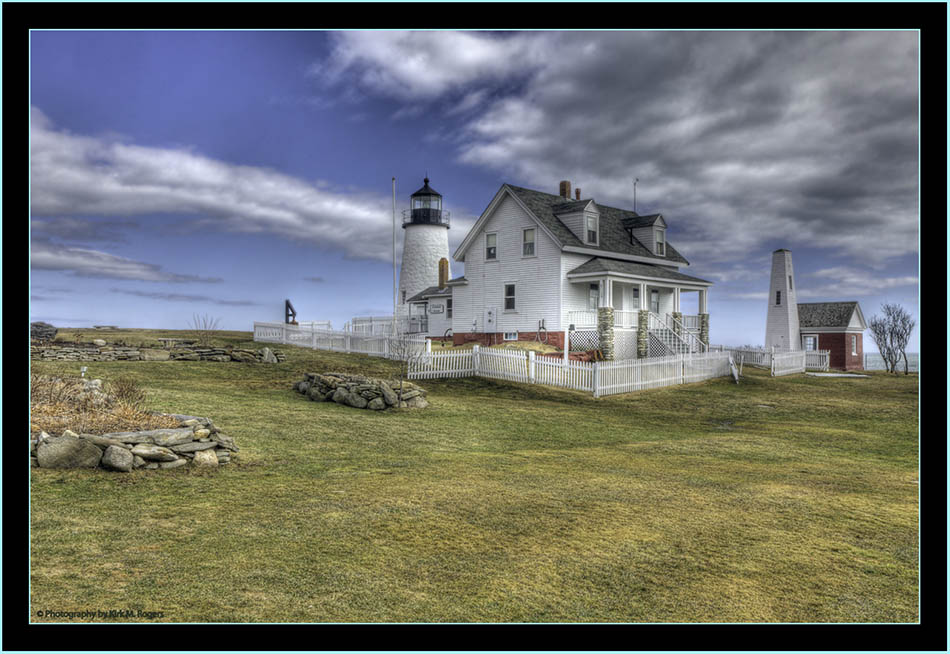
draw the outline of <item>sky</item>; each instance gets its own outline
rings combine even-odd
[[[69,328],[95,324],[187,330],[198,316],[216,318],[221,328],[251,331],[254,321],[283,321],[284,298],[290,298],[301,320],[330,320],[337,329],[353,316],[392,314],[392,177],[400,213],[427,174],[451,213],[450,252],[457,246],[504,182],[556,194],[563,179],[600,204],[633,209],[633,178],[637,178],[637,212],[664,214],[670,243],[691,262],[682,272],[715,282],[708,296],[712,343],[763,344],[772,250],[791,249],[799,302],[858,300],[868,320],[887,302],[899,303],[919,322],[918,41],[917,32],[367,32],[33,31],[30,40],[30,318]],[[452,261],[452,276],[464,274],[463,263]],[[916,329],[909,350],[919,351]],[[875,349],[867,332],[865,350]]]

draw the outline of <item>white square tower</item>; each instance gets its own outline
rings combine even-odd
[[[765,344],[766,349],[774,346],[777,350],[801,350],[800,330],[791,254],[790,250],[780,249],[773,252],[770,283]]]

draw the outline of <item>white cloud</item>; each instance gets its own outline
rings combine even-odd
[[[164,271],[160,265],[141,262],[99,251],[61,245],[42,240],[34,240],[31,244],[31,268],[38,270],[49,270],[69,272],[78,277],[94,277],[159,282],[221,282],[221,278],[203,278],[198,276],[173,273]]]
[[[211,225],[226,232],[267,233],[343,251],[351,257],[392,261],[391,199],[387,194],[335,190],[325,182],[310,182],[266,168],[235,165],[205,157],[188,149],[147,147],[76,135],[55,128],[39,109],[33,108],[31,130],[31,216],[58,216],[56,221],[36,221],[35,226],[47,229],[58,226],[60,236],[83,231],[73,218],[66,220],[63,216],[127,216],[162,213],[180,214],[194,218],[193,226]],[[464,226],[474,221],[468,215],[455,215],[456,224]],[[465,235],[453,229],[450,237],[460,239]]]

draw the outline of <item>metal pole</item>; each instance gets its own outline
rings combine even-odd
[[[392,328],[393,334],[395,334],[396,326],[397,285],[396,270],[396,193],[395,188],[396,182],[396,178],[392,177],[392,212],[393,234],[393,305]]]

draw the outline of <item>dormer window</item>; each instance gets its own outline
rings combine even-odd
[[[486,234],[486,252],[485,256],[486,260],[495,260],[497,252],[497,235],[494,233]]]
[[[586,227],[587,243],[596,245],[598,242],[598,220],[596,215],[592,214],[588,214],[586,218]]]
[[[655,254],[659,256],[666,256],[665,237],[665,229],[656,229],[655,232]]]

